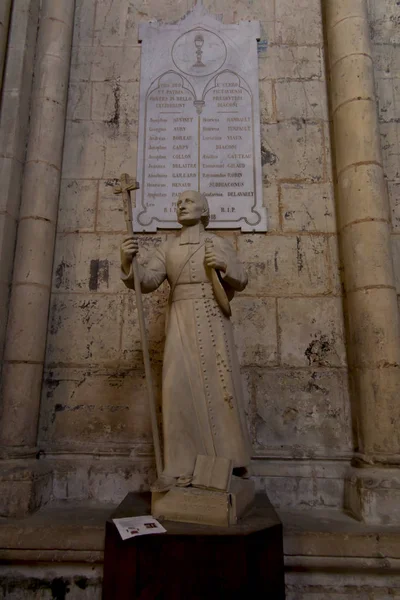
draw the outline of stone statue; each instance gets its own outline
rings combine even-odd
[[[242,291],[247,285],[247,276],[230,241],[204,230],[209,221],[209,209],[206,197],[199,192],[188,190],[180,194],[177,203],[177,220],[183,227],[176,236],[171,236],[158,248],[145,266],[139,264],[139,270],[142,293],[154,292],[166,278],[170,284],[162,381],[162,401],[164,456],[164,470],[152,487],[152,492],[164,492],[175,486],[186,486],[190,484],[198,455],[231,459],[234,474],[242,475],[250,463],[251,449],[246,426],[238,360],[233,337],[229,301],[236,291]],[[132,258],[138,253],[138,240],[129,235],[121,246],[122,280],[128,288],[134,289]]]

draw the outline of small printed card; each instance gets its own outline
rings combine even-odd
[[[138,536],[152,534],[158,534],[165,533],[166,530],[157,520],[150,516],[140,516],[136,517],[132,517],[116,519],[112,519],[117,528],[123,540]]]

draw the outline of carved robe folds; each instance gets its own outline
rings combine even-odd
[[[141,289],[144,294],[153,291],[167,278],[171,288],[167,319],[163,369],[162,399],[164,452],[164,474],[175,477],[192,475],[197,454],[220,456],[232,459],[234,467],[242,467],[250,464],[251,448],[247,433],[239,368],[231,322],[223,313],[216,301],[211,283],[204,264],[205,242],[210,239],[223,256],[227,265],[226,273],[222,274],[224,285],[229,292],[243,290],[247,283],[247,277],[230,242],[204,230],[201,224],[184,229],[159,247],[146,266],[140,266]],[[134,289],[132,272],[128,276],[122,275],[125,286]]]

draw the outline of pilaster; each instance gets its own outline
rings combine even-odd
[[[0,93],[2,89],[3,73],[5,61],[9,28],[10,19],[12,4],[12,0],[3,0],[0,6]]]
[[[342,260],[344,269],[345,309],[347,320],[347,344],[351,380],[357,463],[358,467],[400,465],[400,437],[398,427],[400,412],[398,400],[400,389],[400,357],[399,318],[390,244],[389,205],[383,171],[366,0],[327,0],[323,3],[325,10],[325,21],[330,79],[330,96],[333,125],[337,207]],[[375,468],[368,473],[355,469],[348,479],[346,499],[347,506],[358,518],[373,522],[384,522],[387,518],[387,506],[384,514],[380,510],[380,485],[363,485],[365,478],[383,480],[381,469]],[[388,481],[397,479],[388,477]]]
[[[75,1],[43,0],[38,38],[28,144],[23,177],[22,194],[4,358],[2,400],[2,409],[0,421],[0,442],[3,456],[13,458],[21,454],[33,454],[35,450],[43,368],[45,353],[48,315],[62,157]]]

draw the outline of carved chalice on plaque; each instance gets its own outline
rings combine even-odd
[[[204,44],[204,38],[202,34],[197,34],[195,37],[194,43],[196,47],[196,54],[197,60],[195,64],[193,64],[193,68],[204,67],[206,67],[205,66],[202,61],[202,55],[203,53],[202,48]]]

